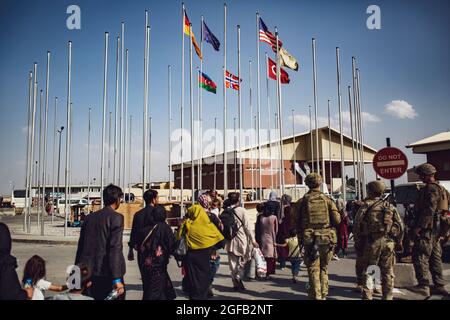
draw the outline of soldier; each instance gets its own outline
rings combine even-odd
[[[365,272],[363,260],[362,261],[363,255],[363,251],[366,241],[367,240],[363,237],[361,235],[354,245],[356,257],[355,269],[356,279],[356,286],[355,291],[361,293],[362,293],[364,281],[364,276]],[[357,213],[364,203],[358,200],[354,200],[352,207],[353,217],[355,222]],[[354,224],[353,226],[352,233],[355,240]]]
[[[320,191],[320,187],[322,183],[322,177],[316,173],[311,173],[305,178],[305,182],[310,190],[303,198],[298,201],[295,207],[297,211],[295,216],[297,225],[299,244],[304,246],[305,254],[304,261],[308,269],[309,283],[309,290],[308,294],[310,299],[319,300],[325,300],[328,293],[328,278],[327,267],[332,257],[337,240],[336,232],[335,228],[340,224],[340,215],[333,201]]]
[[[442,269],[442,227],[448,217],[441,214],[447,214],[448,208],[448,192],[441,186],[437,182],[435,178],[436,169],[433,165],[426,163],[417,167],[415,171],[426,185],[420,190],[417,202],[415,206],[414,225],[413,233],[414,241],[412,252],[412,258],[418,285],[410,289],[427,297],[431,296],[429,273],[431,273],[434,285],[434,294],[448,295],[445,285]]]
[[[368,198],[358,211],[355,220],[354,230],[355,246],[361,246],[361,241],[363,241],[362,250],[361,266],[364,271],[362,297],[365,300],[372,300],[372,290],[369,288],[367,278],[367,268],[372,265],[379,266],[381,273],[382,295],[383,300],[393,300],[394,275],[393,270],[395,255],[395,245],[401,243],[404,227],[400,216],[395,207],[385,200],[381,198],[386,188],[385,184],[380,181],[374,181],[367,184],[368,194]]]

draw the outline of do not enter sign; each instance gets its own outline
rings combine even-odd
[[[391,180],[397,179],[401,177],[406,171],[408,166],[408,161],[406,155],[400,150],[396,148],[390,147],[386,147],[377,152],[374,157],[373,166],[376,173],[383,178]]]

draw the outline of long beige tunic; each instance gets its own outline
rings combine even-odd
[[[254,236],[250,230],[249,225],[249,220],[247,216],[247,212],[245,208],[241,207],[235,207],[235,213],[240,219],[242,221],[242,225],[239,229],[236,236],[232,240],[228,241],[225,248],[227,252],[230,252],[237,256],[244,257],[246,260],[251,258],[251,254],[253,247]],[[237,223],[239,227],[241,223],[239,220],[238,219]]]

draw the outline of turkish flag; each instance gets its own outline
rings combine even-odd
[[[276,64],[272,59],[268,58],[268,71],[267,69],[268,75],[271,79],[275,80],[277,79],[277,75]],[[289,84],[290,82],[289,76],[287,72],[280,67],[280,80],[282,84]]]

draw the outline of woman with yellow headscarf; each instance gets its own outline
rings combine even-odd
[[[216,226],[211,222],[209,217],[206,212],[204,206],[209,206],[209,201],[201,201],[202,205],[196,204],[190,207],[187,212],[183,223],[178,232],[178,239],[182,236],[186,236],[186,241],[188,248],[187,254],[183,263],[185,274],[183,281],[184,290],[188,292],[190,299],[197,300],[206,300],[208,297],[208,290],[210,283],[210,260],[212,250],[225,239]]]

